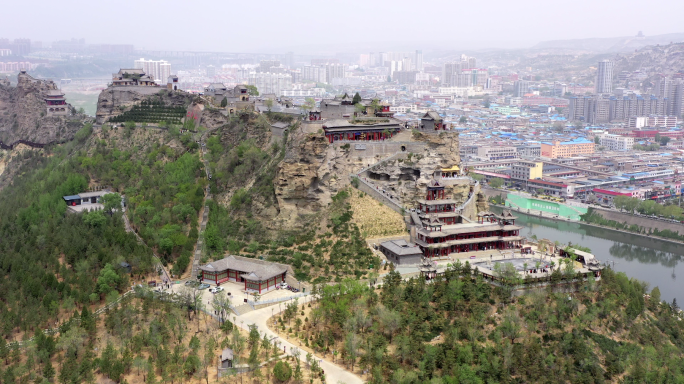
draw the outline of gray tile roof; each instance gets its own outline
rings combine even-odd
[[[103,196],[112,192],[108,190],[101,190],[103,191],[89,192],[83,193],[79,193],[78,196],[82,198],[97,197]]]
[[[432,111],[428,111],[422,118],[422,119],[440,121],[442,120],[442,117],[436,112]]]
[[[381,243],[380,246],[385,248],[395,254],[399,256],[403,256],[420,254],[422,257],[422,251],[417,245],[408,243],[404,240],[392,240]]]
[[[287,266],[281,264],[256,260],[235,256],[229,256],[225,258],[217,261],[215,261],[199,267],[202,270],[208,272],[218,272],[230,269],[245,273],[241,277],[247,277],[251,280],[259,280],[264,281],[270,278],[284,273],[288,270]]]
[[[227,348],[223,350],[221,356],[221,361],[232,360],[233,360],[233,350],[229,348]]]

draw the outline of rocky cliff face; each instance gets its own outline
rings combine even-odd
[[[367,179],[375,185],[389,192],[406,206],[410,207],[414,206],[415,200],[424,197],[427,186],[433,178],[440,176],[441,170],[455,166],[460,166],[459,141],[457,132],[444,132],[439,134],[428,134],[418,133],[414,134],[414,140],[427,143],[421,153],[401,153],[385,161],[381,161],[377,166],[373,167],[366,172]],[[463,179],[445,183],[447,195],[458,201],[465,201],[470,191],[470,181]]]
[[[312,224],[306,218],[318,213],[330,204],[334,195],[340,190],[348,186],[350,181],[349,175],[360,170],[368,165],[367,161],[352,156],[338,145],[330,145],[327,139],[322,133],[321,124],[304,123],[291,133],[285,158],[279,165],[274,183],[274,187],[279,209],[278,222],[283,228],[297,228]]]
[[[154,100],[161,101],[168,106],[177,106],[188,107],[198,96],[180,91],[169,91],[164,87],[136,86],[111,86],[101,92],[98,98],[96,117],[97,124],[101,124],[105,122],[110,118],[118,115],[144,100]]]
[[[84,115],[76,114],[72,107],[68,106],[69,112],[68,116],[46,116],[46,105],[44,99],[48,91],[58,89],[54,82],[35,79],[24,73],[19,73],[18,78],[18,83],[16,87],[12,87],[7,81],[0,82],[0,141],[9,144],[21,139],[42,144],[70,140],[88,118]]]
[[[166,89],[159,87],[130,86],[124,87],[117,87],[111,86],[101,92],[98,98],[96,120],[98,124],[102,124],[109,118],[119,115],[127,109],[138,103],[149,96],[156,94]]]
[[[305,217],[316,213],[329,204],[333,195],[348,185],[350,174],[358,172],[377,160],[381,161],[365,173],[366,179],[376,186],[387,191],[409,208],[415,205],[415,199],[424,198],[427,184],[444,168],[449,168],[460,163],[458,134],[451,132],[436,135],[428,134],[418,134],[414,139],[425,143],[424,150],[420,153],[399,153],[386,160],[378,159],[363,159],[352,156],[339,144],[330,145],[320,130],[320,125],[305,123],[297,130],[291,133],[286,158],[280,163],[274,185],[280,213],[278,218],[285,227],[295,227],[305,225]],[[446,194],[459,202],[465,202],[471,192],[476,195],[465,211],[465,215],[475,217],[478,211],[487,209],[486,202],[479,197],[479,187],[472,185],[470,180],[465,178],[446,182]]]
[[[331,149],[325,136],[317,133],[307,125],[303,125],[290,133],[291,137],[289,141],[284,160],[279,164],[274,182],[274,187],[279,210],[278,220],[286,227],[297,227],[301,225],[299,219],[304,216],[316,214],[331,201],[330,178],[332,170],[328,161],[331,156]]]

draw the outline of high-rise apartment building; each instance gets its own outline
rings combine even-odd
[[[283,96],[283,91],[292,89],[292,77],[290,74],[263,72],[253,72],[249,74],[248,84],[256,86],[260,94],[266,94],[271,93],[277,96]]]
[[[460,62],[446,62],[443,66],[441,82],[443,87],[447,87],[456,86],[454,76],[460,74],[462,68]]]
[[[589,100],[588,111],[588,122],[593,125],[598,124],[602,124],[610,122],[610,99],[603,97],[597,97]]]
[[[260,63],[259,67],[257,69],[258,72],[275,72],[271,69],[274,67],[279,68],[281,64],[279,60],[262,60]]]
[[[29,54],[31,51],[31,40],[29,39],[15,39],[11,48],[14,55],[21,56]]]
[[[656,97],[668,97],[671,88],[673,84],[672,80],[666,77],[661,75],[654,82],[654,88],[653,92]]]
[[[589,99],[590,101],[592,97],[585,96],[581,97],[573,97],[569,99],[568,112],[568,121],[577,121],[584,120],[588,115]]]
[[[411,59],[411,58],[408,57],[404,57],[401,62],[402,62],[402,70],[407,71],[415,69],[413,64],[414,64]]]
[[[462,59],[463,62],[467,62],[467,69],[475,68],[477,67],[476,62],[476,58],[474,57],[467,57],[467,61]]]
[[[207,77],[212,77],[216,76],[216,67],[212,65],[208,65],[206,69],[206,73]]]
[[[401,61],[391,61],[387,64],[389,64],[389,73],[390,77],[393,77],[395,72],[402,71],[403,71],[403,62]]]
[[[513,96],[516,97],[522,97],[528,92],[529,86],[529,82],[525,80],[518,80],[514,82],[514,87]]]
[[[671,84],[668,90],[667,95],[667,100],[665,104],[666,111],[666,115],[671,116],[684,117],[684,82],[680,79],[675,79]]]
[[[302,66],[302,72],[301,76],[302,80],[313,81],[319,83],[326,83],[326,71],[325,67],[313,66]]]
[[[415,55],[415,70],[422,72],[423,70],[423,55],[422,50],[416,50]]]
[[[161,60],[157,61],[153,60],[146,60],[142,58],[134,61],[134,68],[142,69],[147,75],[151,77],[156,81],[161,81],[165,82],[171,74],[171,65],[167,61]]]
[[[598,67],[596,83],[596,93],[601,94],[610,94],[612,91],[612,87],[613,71],[614,63],[609,60],[603,60],[598,63]]]
[[[336,78],[345,78],[346,70],[344,64],[334,63],[330,63],[325,65],[326,75],[326,83],[332,83],[332,80]]]
[[[472,68],[463,70],[458,74],[453,76],[452,81],[454,86],[459,87],[468,87],[477,86],[486,87],[488,80],[488,72],[483,69]]]

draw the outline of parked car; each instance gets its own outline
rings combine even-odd
[[[286,289],[288,288],[288,284],[285,282],[281,282],[278,286],[278,288],[282,289]]]
[[[214,287],[209,290],[210,293],[215,294],[224,291],[224,288],[222,287]]]
[[[208,288],[211,286],[208,284],[203,283],[198,286],[199,291],[200,290],[203,290]]]

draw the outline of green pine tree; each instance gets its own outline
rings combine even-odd
[[[352,104],[355,105],[363,100],[358,92],[356,92],[353,98]]]
[[[46,361],[43,371],[43,376],[49,381],[51,381],[54,377],[56,372],[50,361]]]

